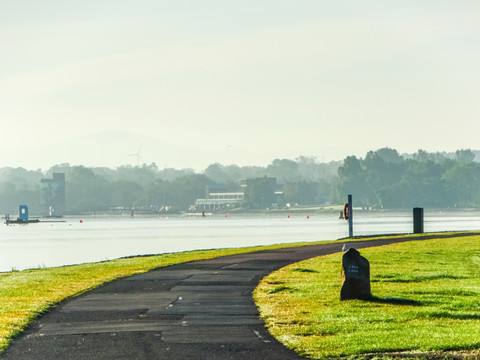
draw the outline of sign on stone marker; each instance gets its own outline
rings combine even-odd
[[[351,247],[342,257],[342,274],[343,284],[341,289],[340,300],[357,299],[367,299],[371,298],[370,273],[370,264],[366,258],[360,255],[359,251]]]

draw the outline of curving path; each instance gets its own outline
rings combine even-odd
[[[332,244],[313,245],[236,255],[180,264],[157,269],[150,272],[111,282],[60,305],[35,321],[25,333],[14,341],[1,358],[5,360],[40,359],[197,359],[235,359],[290,360],[303,358],[273,339],[263,325],[251,296],[252,292],[262,278],[269,273],[288,264],[317,256],[340,252],[345,241]],[[411,240],[398,238],[355,242],[350,245],[358,249]]]

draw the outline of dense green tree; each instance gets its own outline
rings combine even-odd
[[[345,202],[348,194],[354,195],[356,206],[367,206],[368,202],[369,190],[366,181],[366,172],[362,164],[361,160],[354,156],[349,156],[344,161],[343,165],[338,168],[338,172],[339,178],[336,184],[336,201],[340,203]]]
[[[195,172],[191,169],[183,169],[179,170],[171,168],[166,168],[158,172],[158,178],[168,181],[173,181],[180,177],[188,175],[193,175]]]
[[[111,191],[111,204],[114,206],[132,207],[142,205],[151,205],[143,202],[144,198],[142,198],[143,189],[141,185],[133,181],[123,180],[119,180],[114,182],[110,185]]]
[[[271,164],[267,166],[266,171],[267,176],[271,177],[275,177],[279,183],[285,183],[300,180],[300,175],[298,171],[298,165],[295,161],[287,159],[274,159]]]
[[[209,178],[202,174],[194,174],[192,175],[187,175],[179,178],[174,182],[171,183],[170,190],[173,195],[174,201],[173,205],[178,208],[184,210],[188,209],[194,203],[196,199],[205,197],[206,186],[213,184],[213,181],[209,179]]]
[[[298,181],[300,182],[289,183],[285,184],[283,188],[285,200],[285,202],[293,204],[306,205],[310,205],[319,203],[319,183],[312,181]]]
[[[19,205],[27,205],[32,213],[39,212],[41,208],[40,205],[40,196],[39,187],[40,181],[44,176],[40,170],[32,171],[21,168],[13,168],[7,167],[0,169],[0,212],[4,214],[17,214],[18,212]]]
[[[72,212],[85,211],[93,211],[108,208],[111,204],[111,190],[110,183],[102,177],[95,175],[92,169],[87,168],[83,166],[75,166],[64,169],[66,173],[66,208]]]
[[[226,183],[230,181],[230,177],[229,176],[226,172],[224,166],[218,163],[215,163],[210,165],[204,170],[204,175],[218,183]]]
[[[474,161],[475,157],[475,155],[472,150],[468,149],[463,149],[461,150],[457,150],[455,153],[455,160],[460,163],[470,163]]]
[[[365,181],[367,185],[364,190],[365,201],[364,205],[368,207],[384,207],[384,201],[380,197],[381,194],[391,192],[393,187],[399,182],[404,172],[404,161],[397,151],[387,148],[383,148],[374,152],[372,151],[368,152],[363,162],[363,166],[365,170]]]
[[[264,167],[256,166],[244,166],[240,168],[241,172],[241,179],[250,179],[260,177],[262,177],[266,175],[266,170]]]
[[[158,179],[148,185],[143,194],[143,202],[146,203],[160,207],[164,207],[173,206],[176,202],[174,197],[170,190],[171,184],[173,184],[169,181]]]
[[[296,158],[298,172],[301,179],[307,181],[318,181],[322,176],[322,172],[321,165],[315,157],[300,156]]]
[[[274,178],[270,178],[266,176],[262,178],[251,179],[247,180],[247,184],[245,192],[245,200],[249,207],[253,209],[263,209],[271,207],[276,201],[275,194],[276,183]]]
[[[19,204],[29,205],[32,214],[39,211],[40,179],[52,177],[52,173],[65,173],[67,212],[95,211],[116,206],[134,207],[141,206],[159,208],[168,206],[178,210],[186,210],[199,198],[204,198],[206,185],[224,184],[229,191],[241,191],[242,180],[248,179],[245,196],[247,206],[251,208],[268,208],[275,202],[276,180],[283,185],[285,202],[304,205],[321,204],[326,202],[345,203],[348,194],[353,194],[355,206],[369,208],[409,208],[417,206],[434,208],[445,207],[480,207],[480,163],[475,160],[479,152],[466,149],[459,150],[454,153],[429,153],[423,149],[412,155],[400,155],[395,149],[384,148],[368,152],[364,158],[349,156],[342,162],[319,163],[316,158],[301,156],[294,161],[287,159],[275,159],[268,167],[212,164],[200,175],[189,169],[178,170],[169,168],[161,170],[154,164],[138,166],[123,166],[116,169],[102,168],[91,168],[61,164],[54,166],[45,173],[17,168],[0,168],[0,212],[16,214]]]
[[[153,163],[150,165],[134,166],[122,166],[116,169],[119,175],[118,179],[137,183],[144,187],[156,179],[158,175],[158,169],[155,163]]]
[[[443,176],[447,186],[450,190],[449,199],[451,204],[453,201],[454,206],[465,207],[476,207],[480,205],[480,163],[467,162],[463,161],[458,163],[446,171]],[[441,196],[445,196],[445,194],[441,194]]]

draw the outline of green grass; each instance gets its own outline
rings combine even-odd
[[[398,307],[419,311],[419,316],[433,323],[439,319],[448,327],[448,322],[468,322],[472,324],[470,331],[475,331],[478,339],[479,311],[478,306],[479,288],[478,281],[468,286],[458,285],[438,291],[434,288],[421,286],[417,288],[418,284],[446,281],[462,284],[471,278],[470,273],[474,271],[479,279],[480,256],[478,248],[466,247],[464,255],[468,260],[468,271],[454,268],[449,271],[424,272],[407,265],[404,270],[385,262],[383,251],[391,248],[387,247],[379,248],[379,262],[373,260],[367,255],[372,264],[372,288],[378,302],[370,303],[352,301],[341,304],[337,299],[340,285],[339,274],[339,255],[291,265],[283,275],[275,274],[265,280],[257,291],[256,296],[262,293],[266,300],[275,299],[275,303],[269,304],[267,309],[285,301],[285,308],[277,319],[269,315],[274,324],[269,327],[281,329],[279,336],[288,344],[293,344],[296,337],[316,345],[315,338],[322,334],[333,338],[337,329],[344,329],[341,325],[353,319],[367,319],[367,309]],[[295,243],[270,246],[185,252],[144,257],[135,257],[105,262],[62,267],[0,273],[0,354],[8,345],[11,339],[23,331],[34,318],[48,310],[64,299],[76,296],[103,283],[119,278],[148,271],[155,268],[183,262],[262,250],[305,245],[310,243]],[[366,323],[394,325],[395,313],[370,318]],[[440,295],[447,299],[456,298],[433,311],[423,311],[429,308],[428,301],[435,302]],[[407,296],[389,290],[391,286],[412,286]],[[466,239],[448,239],[456,252],[465,245]],[[345,307],[343,311],[323,312],[328,303]],[[321,313],[327,314],[331,319],[321,331],[317,332],[319,322],[323,322]],[[414,254],[407,247],[403,256],[407,259]],[[284,316],[289,312],[300,317],[290,319]],[[414,297],[422,298],[425,303],[419,306]],[[291,336],[287,334],[286,329],[293,329],[299,326]],[[480,240],[478,236],[467,239],[472,243]],[[322,291],[332,293],[332,298],[328,299]],[[450,260],[448,248],[446,258],[439,262]],[[386,293],[382,295],[380,289],[387,286]],[[470,348],[480,348],[478,343]],[[410,247],[414,253],[418,250],[414,247]],[[380,264],[385,270],[378,271]],[[298,345],[292,345],[304,352]],[[329,272],[330,281],[325,275]],[[299,303],[291,305],[292,300]],[[362,254],[366,254],[367,250],[362,250]],[[469,299],[469,303],[460,299]],[[264,315],[266,307],[262,305]]]
[[[119,278],[148,271],[152,269],[178,263],[262,250],[306,245],[308,243],[297,243],[268,246],[196,251],[151,256],[127,258],[104,262],[52,268],[48,268],[0,273],[0,354],[5,350],[12,338],[20,333],[39,315],[47,311],[62,300],[79,295],[106,282]]]
[[[413,353],[409,358],[433,358],[432,353],[450,359],[456,351],[479,359],[480,353],[480,236],[417,241],[361,250],[359,251],[370,261],[372,293],[375,297],[370,301],[340,301],[341,275],[341,254],[316,258],[291,265],[267,276],[255,291],[254,297],[271,333],[285,345],[310,358],[387,359],[400,352]]]

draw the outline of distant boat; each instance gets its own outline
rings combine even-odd
[[[198,216],[202,217],[211,216],[214,214],[211,212],[182,212],[180,213],[184,216]]]
[[[29,219],[28,206],[24,205],[20,205],[19,208],[19,215],[20,216],[15,219],[16,220],[10,219],[10,215],[5,215],[5,223],[6,225],[15,224],[20,224],[24,225],[32,223],[38,223],[41,221],[38,219]],[[52,221],[47,221],[50,222],[54,222]],[[65,221],[60,221],[63,222]]]
[[[38,219],[28,219],[26,220],[18,218],[14,220],[7,218],[5,222],[6,225],[15,224],[22,224],[37,223],[41,221]]]

